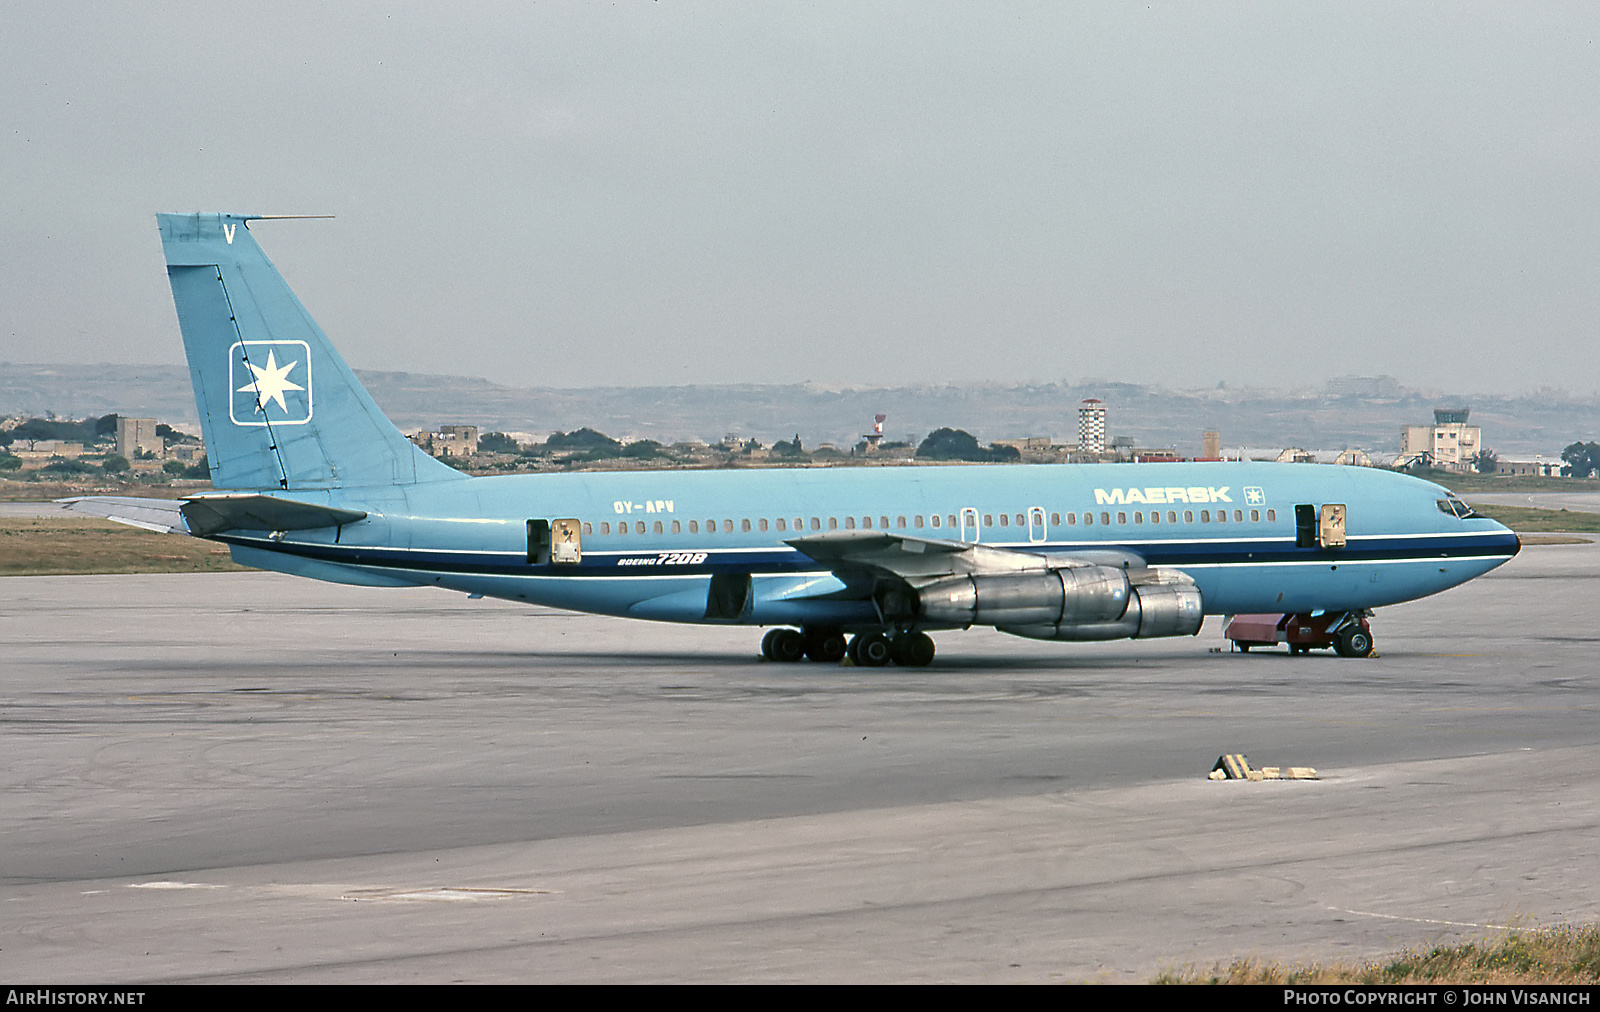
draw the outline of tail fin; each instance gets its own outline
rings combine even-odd
[[[215,485],[225,489],[298,489],[422,482],[463,477],[417,448],[387,420],[251,236],[246,223],[258,216],[211,214],[157,214],[174,299]]]

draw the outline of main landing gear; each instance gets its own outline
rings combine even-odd
[[[838,663],[847,656],[854,664],[865,667],[880,667],[892,662],[900,666],[923,667],[932,661],[935,651],[933,640],[923,632],[910,632],[887,635],[880,631],[868,631],[856,635],[847,641],[841,629],[809,628],[802,630],[777,628],[769,631],[762,640],[761,652],[764,659],[781,662],[797,662],[803,657],[819,662]]]

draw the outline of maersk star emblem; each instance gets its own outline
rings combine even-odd
[[[230,416],[234,424],[243,426],[294,425],[309,422],[312,411],[311,365],[308,343],[300,341],[251,341],[236,343],[230,350],[231,391]]]
[[[1265,497],[1263,489],[1259,487],[1244,487],[1242,490],[1245,496],[1246,503],[1250,505],[1261,505],[1265,503]]]
[[[274,351],[269,350],[266,364],[263,368],[252,363],[245,363],[254,374],[254,380],[235,392],[242,393],[255,393],[258,412],[265,409],[267,401],[274,400],[281,411],[288,412],[283,393],[293,390],[304,390],[303,386],[294,383],[286,377],[298,363],[290,362],[280,368],[276,363]]]

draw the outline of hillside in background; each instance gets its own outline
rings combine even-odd
[[[870,427],[874,413],[887,413],[886,438],[916,441],[938,426],[965,429],[988,441],[1040,435],[1076,443],[1077,404],[1088,396],[1107,402],[1111,434],[1132,437],[1140,446],[1174,446],[1185,457],[1199,453],[1204,429],[1220,429],[1225,446],[1286,446],[1396,452],[1401,425],[1431,423],[1433,407],[1468,405],[1488,444],[1503,456],[1554,455],[1574,440],[1600,440],[1600,398],[1546,390],[1519,396],[1449,394],[1403,388],[1389,378],[1337,378],[1316,389],[1285,391],[1238,387],[1183,391],[1114,382],[828,389],[807,385],[715,385],[557,389],[509,387],[469,377],[357,371],[379,405],[405,432],[455,421],[494,430],[540,434],[589,426],[621,439],[715,440],[730,432],[769,443],[799,434],[808,447],[824,441],[850,446]],[[175,366],[81,365],[0,365],[0,414],[95,416],[116,412],[178,423],[197,423],[187,369]]]

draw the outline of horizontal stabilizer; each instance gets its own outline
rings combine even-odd
[[[66,509],[162,533],[186,533],[201,537],[232,529],[270,531],[302,530],[344,525],[363,519],[368,515],[362,511],[299,502],[253,493],[201,494],[181,500],[126,497],[82,497],[59,500]]]
[[[191,533],[202,537],[229,529],[278,531],[311,529],[345,525],[366,518],[367,512],[299,502],[258,494],[240,493],[197,496],[184,501],[181,510]]]
[[[81,497],[58,500],[66,510],[102,518],[161,533],[187,533],[181,512],[182,502],[177,500],[128,497]]]

